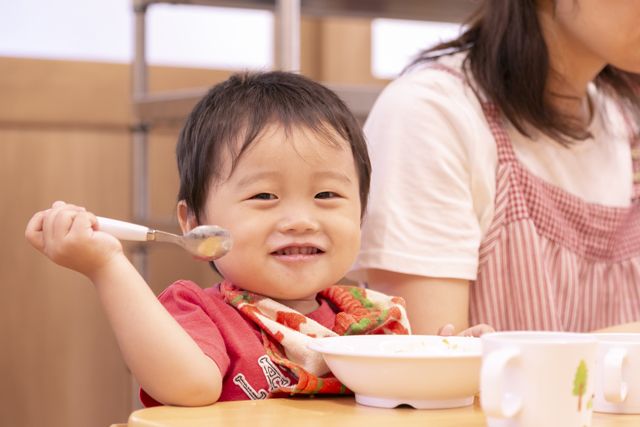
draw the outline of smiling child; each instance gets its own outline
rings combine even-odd
[[[238,74],[212,88],[193,110],[178,139],[177,156],[180,181],[177,214],[184,233],[201,224],[215,224],[229,230],[234,242],[232,250],[214,264],[224,281],[207,289],[187,280],[173,283],[157,298],[123,253],[119,240],[99,230],[95,216],[80,207],[56,201],[50,209],[35,214],[26,229],[27,240],[56,263],[85,274],[94,284],[112,326],[126,362],[142,387],[141,396],[144,405],[167,404],[187,406],[204,405],[226,400],[256,399],[293,394],[340,393],[349,392],[330,373],[320,355],[307,349],[306,344],[315,337],[355,334],[410,333],[402,300],[362,288],[336,285],[353,263],[359,249],[361,220],[366,206],[371,171],[365,141],[357,121],[333,92],[303,76],[281,72]]]

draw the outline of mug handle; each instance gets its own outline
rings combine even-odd
[[[482,408],[485,413],[488,417],[503,418],[512,418],[522,409],[522,397],[515,394],[510,390],[506,390],[506,375],[505,371],[508,365],[520,359],[520,351],[516,348],[505,348],[491,352],[485,356],[482,365],[480,386],[481,390],[480,397]]]
[[[603,368],[602,372],[603,384],[603,393],[606,400],[612,403],[621,403],[626,399],[628,391],[628,386],[623,377],[623,367],[627,357],[627,350],[623,348],[611,348],[606,354],[603,360]]]

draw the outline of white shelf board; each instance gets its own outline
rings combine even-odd
[[[461,22],[467,18],[477,5],[477,1],[471,0],[301,0],[301,14],[312,16],[345,16],[371,18],[403,19],[448,22]],[[134,6],[138,8],[160,3],[171,4],[186,4],[249,9],[274,10],[275,6],[275,0],[134,0]]]
[[[167,92],[159,92],[143,96],[134,100],[135,113],[139,120],[149,124],[159,123],[182,122],[196,104],[205,94],[208,88],[192,88],[183,90]],[[383,87],[370,85],[340,85],[327,83],[326,86],[337,93],[358,119],[363,121]]]

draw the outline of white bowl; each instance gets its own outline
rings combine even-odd
[[[475,394],[479,391],[479,380],[481,361],[481,347],[479,338],[467,337],[446,337],[426,335],[361,335],[323,338],[316,339],[309,345],[310,349],[320,352],[331,371],[343,384],[353,391],[357,402],[369,406],[391,408],[404,404],[420,409],[450,408],[472,405]]]

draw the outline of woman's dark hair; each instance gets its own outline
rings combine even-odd
[[[484,0],[468,21],[468,29],[455,40],[442,43],[421,52],[408,68],[423,63],[433,61],[444,55],[460,51],[469,51],[462,69],[470,71],[476,84],[488,99],[497,105],[507,119],[523,134],[531,136],[527,129],[534,128],[546,134],[564,145],[568,144],[570,139],[583,139],[590,136],[585,126],[572,117],[558,110],[549,100],[545,91],[547,79],[551,71],[548,50],[538,20],[536,0]],[[599,89],[620,101],[636,123],[640,120],[640,74],[625,72],[608,64],[596,77],[595,84]]]
[[[239,73],[216,85],[200,100],[188,117],[179,136],[176,152],[180,183],[178,200],[183,200],[199,222],[210,185],[227,178],[223,173],[231,173],[244,152],[249,148],[267,125],[280,124],[288,134],[294,125],[307,128],[319,135],[329,144],[339,144],[336,135],[348,142],[353,155],[358,176],[361,214],[365,212],[369,191],[371,168],[364,136],[357,120],[335,93],[320,84],[298,74],[275,71],[260,73]],[[231,157],[231,171],[222,168],[223,159],[229,153]]]

